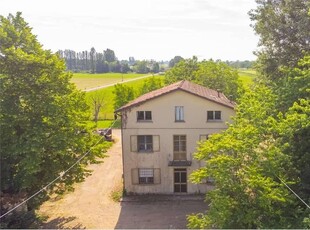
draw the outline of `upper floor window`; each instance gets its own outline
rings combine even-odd
[[[220,121],[221,119],[221,111],[207,111],[207,121]]]
[[[138,143],[138,152],[149,152],[153,151],[153,139],[152,135],[139,135],[137,139]]]
[[[176,122],[180,122],[184,121],[184,107],[182,106],[175,106],[175,120]]]
[[[176,160],[186,160],[186,136],[184,135],[174,135],[173,138],[173,159]]]
[[[131,136],[130,137],[130,146],[131,152],[147,153],[158,152],[160,151],[160,136],[158,135],[133,135]]]
[[[150,111],[137,111],[137,121],[152,121],[152,112]]]

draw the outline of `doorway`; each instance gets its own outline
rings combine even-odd
[[[174,171],[174,192],[177,193],[187,193],[187,169],[181,168],[175,168]]]

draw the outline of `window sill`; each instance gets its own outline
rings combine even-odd
[[[153,151],[139,151],[136,153],[141,154],[151,154],[155,152]]]
[[[137,123],[153,123],[153,121],[151,120],[137,120]]]
[[[205,122],[210,123],[221,123],[224,121],[222,120],[208,120]]]
[[[175,123],[185,123],[185,120],[175,120]]]

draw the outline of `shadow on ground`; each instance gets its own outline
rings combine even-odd
[[[42,224],[41,224],[40,228],[43,229],[68,229],[67,224],[70,224],[70,229],[84,229],[87,228],[82,225],[83,224],[76,223],[72,224],[71,222],[75,220],[77,218],[75,217],[60,217],[49,221]]]
[[[147,195],[149,196],[130,196],[124,197],[121,203],[121,210],[118,221],[115,227],[117,229],[185,229],[187,224],[187,215],[194,213],[203,213],[207,210],[208,206],[204,201],[202,196],[177,196],[173,195],[169,196],[167,195],[153,196]]]

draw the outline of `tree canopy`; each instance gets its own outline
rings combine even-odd
[[[181,60],[172,68],[166,72],[165,77],[165,83],[170,84],[182,80],[188,80],[202,85],[209,88],[221,91],[222,92],[233,100],[236,100],[243,91],[242,83],[238,79],[238,72],[234,69],[230,67],[224,62],[216,62],[212,60],[206,61],[206,60],[199,62],[197,58],[193,57],[192,59]]]
[[[49,50],[44,50],[34,34],[32,34],[31,29],[22,17],[20,12],[15,15],[9,14],[8,18],[0,15],[0,86],[1,90],[0,99],[0,124],[1,186],[1,193],[19,194],[23,193],[31,195],[56,178],[74,163],[101,138],[94,135],[86,126],[85,121],[89,118],[88,109],[83,93],[77,90],[70,81],[71,75],[65,71],[65,63]],[[84,168],[90,162],[96,162],[96,157],[104,157],[104,152],[110,144],[102,142],[92,148],[89,154],[67,174],[54,184],[49,187],[48,191],[62,192],[72,188],[73,183],[81,181],[91,172]],[[36,206],[41,200],[43,194],[31,200],[28,207],[30,209]]]

